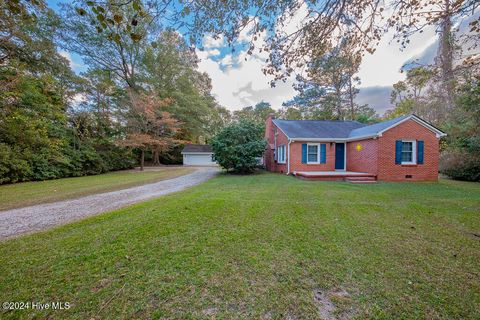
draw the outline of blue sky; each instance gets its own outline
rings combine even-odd
[[[240,39],[235,45],[237,50],[233,53],[222,38],[214,39],[208,35],[203,38],[203,44],[204,50],[196,50],[200,60],[199,70],[208,73],[212,79],[212,92],[220,104],[231,110],[237,110],[243,107],[254,104],[263,100],[271,103],[274,108],[280,108],[282,103],[292,98],[296,92],[292,89],[293,79],[288,79],[286,83],[278,83],[275,88],[271,88],[269,84],[270,78],[264,76],[261,70],[265,63],[265,53],[255,53],[251,56],[246,54],[247,48],[246,44],[249,39],[248,29],[240,35]],[[400,50],[396,42],[391,41],[391,35],[387,35],[382,41],[374,54],[366,56],[361,65],[359,75],[362,82],[357,100],[360,103],[368,103],[381,114],[387,109],[392,108],[389,99],[392,84],[403,79],[405,75],[399,71],[406,62],[418,59],[422,62],[431,62],[436,53],[436,35],[433,28],[412,37],[410,46],[404,50]],[[61,51],[62,55],[69,59],[72,67],[78,73],[87,71],[81,57],[73,53]],[[302,17],[293,17],[289,27],[293,28],[300,23]],[[47,0],[48,5],[55,10],[58,10],[58,0]],[[264,41],[264,37],[259,37],[258,42],[259,46]]]
[[[87,66],[84,63],[82,58],[78,55],[74,53],[63,51],[65,50],[59,50],[61,55],[68,59],[70,61],[70,65],[75,72],[78,73],[84,72],[87,70]],[[58,5],[60,3],[66,1],[51,0],[47,0],[46,2],[48,6],[56,11],[60,9]]]

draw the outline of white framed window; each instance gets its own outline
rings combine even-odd
[[[416,141],[414,140],[402,140],[401,157],[401,164],[416,164]]]
[[[319,164],[320,162],[320,148],[319,144],[307,144],[307,164]]]
[[[285,145],[281,145],[277,148],[278,162],[278,163],[283,164],[287,163],[286,162],[286,147]]]

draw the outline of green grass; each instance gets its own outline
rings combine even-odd
[[[172,178],[192,172],[192,168],[172,167],[170,168],[159,168],[154,171],[148,170],[143,172],[131,170],[114,172],[98,175],[52,180],[20,183],[0,186],[0,211],[20,207],[42,203],[52,202],[84,196],[97,193],[112,191]]]
[[[62,311],[0,311],[0,318],[145,319],[156,318],[177,319],[317,319],[319,315],[314,300],[314,290],[345,289],[351,296],[336,300],[340,311],[348,309],[356,319],[480,319],[480,238],[474,235],[480,233],[480,184],[443,180],[439,183],[381,183],[374,185],[357,185],[334,182],[310,182],[273,174],[259,174],[252,176],[221,176],[194,188],[48,231],[0,243],[0,301],[70,301],[72,308]]]

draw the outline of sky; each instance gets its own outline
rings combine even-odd
[[[213,92],[220,104],[225,106],[232,110],[237,110],[249,105],[253,105],[263,100],[270,103],[276,109],[280,108],[283,102],[290,100],[297,93],[292,87],[293,79],[289,79],[284,83],[279,82],[275,88],[271,88],[269,84],[270,78],[266,77],[261,71],[265,63],[265,57],[255,55],[251,56],[246,55],[246,49],[234,55],[225,50],[225,42],[220,40],[213,41],[210,37],[204,37],[204,51],[197,50],[197,54],[201,60],[199,67],[200,71],[207,72],[212,79]],[[373,55],[366,55],[362,62],[358,76],[361,80],[360,91],[357,97],[357,102],[363,104],[367,103],[376,109],[379,114],[390,108],[390,94],[393,84],[405,78],[405,74],[400,71],[406,63],[417,59],[424,63],[431,63],[436,53],[437,44],[435,30],[427,30],[423,34],[413,37],[408,48],[401,50],[396,43],[391,41],[391,35],[386,36]]]
[[[212,79],[213,92],[220,104],[226,106],[231,110],[235,110],[264,101],[268,102],[276,109],[280,108],[283,102],[290,100],[296,93],[292,86],[294,82],[293,76],[284,83],[280,82],[273,89],[269,84],[270,78],[262,74],[262,68],[265,64],[266,54],[254,54],[250,56],[246,55],[247,47],[232,56],[229,50],[225,50],[225,40],[205,36],[203,40],[204,51],[197,50],[197,54],[201,59],[199,66],[200,70],[208,73]],[[437,35],[434,28],[426,28],[423,33],[412,36],[409,47],[402,49],[393,38],[393,33],[387,33],[380,43],[374,54],[367,54],[362,61],[358,75],[361,80],[360,91],[357,97],[357,103],[368,104],[376,109],[379,114],[383,114],[386,110],[392,108],[390,101],[390,95],[393,84],[405,78],[405,73],[401,72],[403,66],[409,62],[416,61],[427,64],[433,62],[438,46]],[[286,22],[285,31],[295,30],[301,23],[306,11],[306,7]],[[238,44],[247,43],[250,38],[247,30],[240,34]],[[266,35],[261,35],[256,42],[256,47],[262,47]]]
[[[241,49],[232,53],[223,38],[215,39],[208,35],[203,37],[202,50],[196,49],[197,54],[200,59],[199,71],[205,72],[212,78],[212,93],[216,98],[219,104],[231,110],[235,110],[264,101],[269,102],[274,109],[279,109],[283,102],[287,101],[294,97],[296,93],[292,86],[294,82],[292,78],[288,79],[285,83],[279,82],[273,89],[269,83],[271,79],[262,73],[262,68],[265,64],[266,53],[256,53],[248,56],[246,42],[250,40],[248,30],[244,30],[234,46]],[[432,63],[437,50],[437,36],[434,29],[430,28],[419,34],[413,36],[408,47],[402,50],[392,39],[392,35],[388,34],[383,38],[374,54],[367,54],[362,61],[358,75],[361,80],[360,91],[356,99],[357,103],[367,104],[376,109],[378,114],[382,114],[388,109],[392,108],[390,101],[390,94],[393,84],[405,78],[405,73],[401,72],[402,66],[411,61],[417,60],[423,63]],[[79,73],[87,70],[81,57],[75,54],[64,51],[59,52],[69,60],[74,71]],[[285,27],[292,29],[299,25],[299,17],[292,17],[292,21]],[[48,3],[54,10],[58,10],[57,0],[49,0]],[[264,43],[266,35],[265,34],[256,40],[257,47]]]

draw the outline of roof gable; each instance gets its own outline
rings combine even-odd
[[[402,116],[386,121],[375,124],[358,129],[352,131],[348,137],[352,139],[367,136],[381,136],[383,132],[384,132],[408,120],[412,120],[423,126],[431,131],[436,134],[438,138],[446,135],[444,132],[436,128],[424,120],[413,114],[409,114],[411,115]]]

